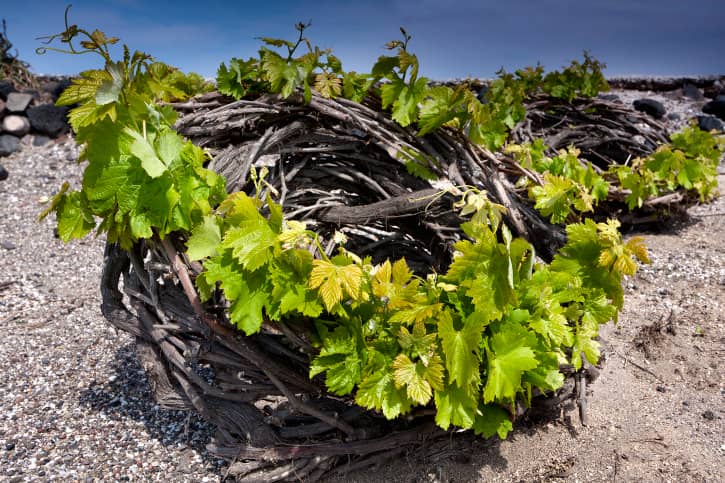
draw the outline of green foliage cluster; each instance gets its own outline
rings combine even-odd
[[[591,57],[589,53],[585,51],[583,55],[583,63],[575,60],[567,67],[560,71],[554,71],[547,74],[543,80],[542,88],[544,92],[554,97],[566,100],[567,102],[571,102],[575,97],[594,97],[603,91],[607,91],[609,87],[602,72],[605,67],[605,64]]]
[[[113,62],[108,47],[118,41],[97,30],[92,33],[66,24],[66,31],[58,36],[68,47],[70,53],[93,52],[103,56],[105,69],[86,71],[68,87],[57,101],[59,105],[79,105],[70,111],[69,120],[83,149],[78,161],[89,161],[83,176],[81,191],[70,191],[66,182],[40,218],[53,211],[57,213],[59,235],[64,241],[82,237],[95,228],[99,234],[106,233],[110,242],[118,242],[128,250],[135,241],[180,231],[188,231],[226,197],[224,179],[202,166],[208,159],[203,151],[176,133],[172,128],[177,116],[173,108],[155,103],[164,99],[186,97],[185,89],[195,86],[196,77],[175,75],[174,70],[137,51],[132,54],[125,45],[123,61]],[[80,36],[82,50],[77,50],[73,42]],[[96,218],[103,220],[97,227]]]
[[[217,86],[220,92],[238,98],[262,92],[272,92],[287,98],[300,89],[306,102],[310,102],[312,89],[327,98],[343,97],[359,103],[373,89],[381,99],[383,108],[390,110],[392,118],[402,126],[417,125],[419,135],[424,135],[445,125],[465,130],[472,142],[494,149],[500,148],[506,140],[509,132],[526,114],[524,99],[537,92],[542,91],[556,97],[570,101],[575,95],[591,97],[608,88],[601,71],[605,65],[593,59],[585,52],[583,62],[575,61],[561,72],[554,71],[544,75],[542,66],[518,70],[513,75],[502,70],[490,85],[482,103],[466,84],[453,88],[445,86],[430,87],[428,78],[419,76],[419,59],[407,49],[411,36],[401,27],[402,39],[388,42],[385,47],[395,55],[381,55],[369,73],[345,72],[339,59],[328,49],[323,50],[313,46],[303,32],[310,24],[297,24],[299,36],[295,42],[273,38],[260,38],[264,44],[257,57],[246,60],[232,59],[228,66],[222,62],[217,73]],[[295,56],[302,45],[308,47],[305,54]],[[273,49],[284,49],[281,54]]]
[[[104,57],[105,69],[84,72],[63,95],[59,104],[79,104],[69,114],[87,164],[81,190],[70,192],[66,183],[42,216],[55,210],[62,239],[80,238],[94,228],[128,249],[139,239],[154,241],[176,231],[188,235],[187,257],[203,262],[204,271],[195,278],[200,297],[206,301],[219,290],[230,303],[229,320],[247,335],[257,333],[264,322],[300,318],[311,323],[319,352],[310,363],[310,377],[324,376],[328,390],[337,395],[353,394],[357,403],[392,418],[410,412],[413,407],[435,404],[438,425],[473,429],[477,434],[506,436],[512,427],[509,414],[517,399],[529,404],[534,390],[552,392],[564,383],[558,365],[569,362],[578,370],[585,359],[595,364],[599,356],[598,325],[615,318],[622,305],[621,277],[635,273],[637,260],[647,262],[647,254],[640,238],[623,243],[615,221],[597,224],[591,221],[568,226],[569,241],[550,265],[537,262],[532,244],[513,237],[501,221],[502,207],[491,203],[483,193],[468,189],[457,206],[471,219],[461,226],[468,239],[458,242],[454,259],[446,274],[415,277],[403,259],[375,264],[339,246],[337,255],[326,256],[316,235],[301,222],[285,219],[280,205],[270,196],[263,200],[242,192],[226,195],[222,177],[204,168],[205,153],[173,131],[174,111],[157,103],[185,91],[195,80],[177,82],[172,70],[158,64],[145,54],[124,50],[123,61],[113,62],[107,48],[117,40],[69,25],[59,37],[71,53],[94,52]],[[408,36],[387,46],[397,54],[379,59],[371,75],[341,74],[340,62],[328,52],[310,48],[308,56],[294,57],[297,47],[306,42],[301,24],[297,43],[263,38],[267,46],[287,49],[287,58],[265,47],[258,62],[233,61],[225,72],[230,78],[227,87],[242,95],[260,89],[291,95],[299,86],[307,97],[313,88],[329,94],[364,95],[377,77],[389,80],[381,87],[383,103],[391,108],[398,123],[417,122],[428,129],[454,122],[464,129],[470,119],[447,118],[434,104],[437,95],[456,106],[473,95],[462,90],[429,87],[418,75],[418,60],[407,52]],[[580,176],[569,152],[554,160],[531,160],[561,175]],[[265,184],[265,172],[251,171],[257,194]],[[82,50],[76,50],[72,42],[80,35]]]
[[[617,177],[622,187],[628,191],[626,202],[630,210],[641,207],[646,200],[680,189],[692,192],[702,201],[711,200],[717,193],[717,169],[725,147],[725,136],[717,136],[710,132],[703,131],[693,125],[685,128],[671,137],[671,143],[660,147],[650,156],[644,159],[636,158],[630,165],[614,166],[609,170]]]
[[[552,158],[545,154],[547,148],[540,139],[524,145],[508,145],[506,150],[513,155],[523,167],[542,174],[542,184],[535,184],[527,177],[520,178],[519,185],[529,187],[529,197],[535,201],[535,207],[553,223],[578,220],[585,213],[593,212],[596,205],[608,198],[611,186],[616,185],[626,193],[625,200],[630,211],[642,207],[645,201],[681,189],[692,193],[702,201],[711,200],[717,191],[717,166],[725,148],[725,137],[702,131],[695,126],[689,126],[672,136],[670,144],[660,146],[652,155],[646,158],[636,158],[630,164],[622,165],[613,164],[604,172],[598,170],[588,161],[579,158],[580,151],[572,147],[561,151]]]
[[[319,352],[310,365],[310,377],[323,373],[328,390],[337,395],[355,394],[356,403],[392,418],[433,402],[436,407],[436,422],[443,428],[454,426],[475,430],[476,434],[505,436],[512,427],[506,408],[512,409],[516,398],[529,404],[533,389],[548,392],[558,389],[564,381],[558,365],[569,362],[579,370],[585,357],[593,365],[599,359],[598,326],[614,318],[623,304],[622,277],[636,271],[636,260],[647,262],[647,252],[639,237],[623,243],[616,221],[568,225],[569,241],[550,265],[536,263],[532,244],[512,236],[500,220],[500,207],[489,202],[484,194],[472,191],[462,200],[462,212],[474,215],[461,227],[470,239],[456,243],[457,253],[447,273],[420,278],[413,275],[404,259],[374,265],[339,246],[337,256],[325,257],[317,239],[301,222],[284,220],[281,206],[267,198],[268,216],[261,215],[262,201],[240,192],[231,195],[194,230],[188,242],[189,258],[203,260],[205,270],[196,278],[201,297],[207,300],[218,286],[231,303],[230,321],[249,335],[257,332],[266,318],[277,321],[303,315],[315,325]]]
[[[508,145],[507,151],[514,154],[523,167],[543,174],[543,184],[534,186],[527,177],[522,177],[520,183],[529,186],[529,196],[536,202],[535,207],[554,224],[566,221],[575,213],[593,212],[596,205],[607,198],[610,185],[591,163],[579,159],[580,151],[572,146],[553,157],[545,156],[546,147],[541,139],[537,139],[533,143],[525,145]]]

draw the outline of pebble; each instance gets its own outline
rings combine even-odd
[[[703,418],[704,418],[708,420],[714,420],[718,417],[714,414],[714,412],[710,410],[707,410],[702,413]]]

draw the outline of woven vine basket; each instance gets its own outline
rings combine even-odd
[[[196,411],[218,429],[208,448],[212,454],[230,461],[229,474],[242,481],[314,480],[332,471],[349,471],[375,464],[416,447],[432,448],[447,433],[433,424],[434,411],[425,408],[394,421],[355,405],[353,398],[328,395],[323,380],[308,378],[310,361],[315,352],[308,337],[312,323],[304,318],[264,323],[261,332],[248,338],[228,323],[226,302],[220,293],[202,305],[193,283],[202,266],[185,258],[185,239],[181,233],[162,239],[143,240],[127,252],[110,243],[106,249],[102,280],[103,314],[112,325],[135,336],[138,357],[148,373],[160,407]],[[549,260],[564,241],[564,230],[540,217],[523,193],[512,185],[519,176],[536,177],[507,156],[495,155],[467,142],[460,134],[445,129],[421,138],[391,121],[373,98],[362,104],[313,96],[311,103],[274,97],[235,101],[214,93],[174,107],[182,113],[176,130],[210,152],[210,168],[226,177],[228,192],[251,190],[246,181],[252,167],[269,169],[268,182],[277,192],[288,218],[306,220],[326,243],[337,229],[348,236],[347,248],[361,255],[371,255],[374,262],[404,257],[416,273],[444,272],[451,260],[453,243],[461,238],[459,217],[452,208],[453,195],[437,196],[442,187],[470,185],[486,190],[491,200],[507,207],[505,222],[514,234],[532,242],[541,258]],[[554,405],[573,395],[575,378],[581,395],[585,378],[563,367],[568,383],[543,405]],[[439,180],[430,183],[410,174],[412,166],[425,160]]]

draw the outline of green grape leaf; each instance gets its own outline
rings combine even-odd
[[[572,180],[561,176],[557,176],[546,173],[544,176],[544,184],[541,186],[535,186],[531,188],[530,192],[532,196],[536,201],[535,208],[540,211],[542,215],[550,217],[551,223],[560,223],[564,222],[571,212],[571,207],[576,197],[575,193],[580,193]]]
[[[372,86],[375,78],[367,74],[359,74],[353,71],[342,74],[343,82],[343,96],[346,98],[358,103],[362,102],[365,97]]]
[[[397,77],[393,69],[400,67],[400,59],[396,56],[380,56],[372,68],[371,72],[374,77],[381,78],[386,77],[390,79],[396,79]]]
[[[297,66],[294,62],[289,62],[270,50],[263,50],[262,57],[262,69],[269,81],[271,92],[278,93],[284,98],[289,97],[297,87],[301,85],[304,78]]]
[[[557,346],[563,345],[568,346],[572,346],[573,334],[567,320],[562,311],[558,313],[543,314],[530,320],[529,325],[531,329],[542,336],[551,344]]]
[[[487,439],[497,434],[501,440],[505,439],[509,432],[513,430],[513,425],[507,412],[499,406],[492,404],[480,404],[479,411],[474,423],[473,427],[475,435],[481,435]]]
[[[111,78],[103,81],[98,88],[95,95],[95,101],[98,106],[103,105],[118,101],[118,99],[124,84],[124,68],[123,63],[118,62],[116,63],[111,63],[106,66],[106,71],[110,74]]]
[[[357,404],[368,409],[381,410],[387,419],[393,419],[408,412],[411,407],[411,401],[408,399],[406,389],[396,387],[393,375],[389,370],[380,369],[364,378],[359,385],[355,396],[355,400]]]
[[[212,215],[208,215],[204,217],[203,222],[194,228],[187,242],[187,255],[190,260],[200,260],[209,257],[217,256],[221,240],[221,231],[217,217]]]
[[[266,279],[266,275],[261,270],[252,274],[243,271],[243,275],[239,280],[239,293],[232,303],[230,309],[230,320],[247,335],[251,335],[258,332],[264,320],[264,309],[272,304],[271,291],[272,288]]]
[[[343,300],[344,293],[355,301],[360,297],[360,289],[362,281],[362,271],[359,266],[352,264],[345,258],[337,257],[331,261],[319,260],[313,260],[313,268],[309,280],[309,287],[312,289],[318,289],[320,296],[328,311]]]
[[[536,357],[540,364],[535,368],[524,373],[522,377],[522,382],[530,384],[544,391],[554,391],[560,388],[564,383],[564,376],[559,370],[559,360],[556,354],[552,352],[539,352]]]
[[[420,107],[420,117],[418,121],[419,132],[419,136],[422,136],[437,129],[441,126],[457,118],[463,118],[466,112],[462,109],[464,98],[463,90],[458,89],[454,89],[444,86],[432,87],[427,92],[427,97]]]
[[[473,385],[477,385],[480,380],[480,365],[481,357],[480,348],[484,326],[482,322],[474,319],[466,321],[461,330],[455,330],[452,319],[449,314],[447,317],[440,317],[438,323],[438,333],[441,339],[443,351],[446,356],[446,366],[450,383],[457,383],[458,387],[465,388]]]
[[[128,152],[139,159],[142,167],[147,174],[153,178],[159,177],[165,172],[167,168],[163,161],[158,156],[152,144],[145,138],[143,134],[130,127],[124,127],[123,133],[128,139],[122,141],[128,144]]]
[[[418,105],[425,97],[427,89],[427,78],[420,77],[411,85],[406,84],[401,80],[396,79],[381,87],[381,95],[384,109],[392,104],[392,118],[402,126],[405,127],[417,120],[418,114]]]
[[[82,238],[90,232],[96,225],[95,221],[92,214],[88,208],[82,192],[72,192],[67,194],[62,194],[56,209],[58,220],[58,235],[65,243],[74,238],[78,239]]]
[[[456,385],[449,385],[444,390],[436,391],[435,395],[436,415],[435,420],[437,425],[446,430],[452,425],[467,429],[472,428],[477,417],[478,403],[478,388],[472,394],[469,388],[462,388]]]
[[[264,266],[269,262],[273,255],[272,248],[278,244],[277,235],[271,228],[267,220],[257,214],[257,219],[249,220],[242,225],[229,229],[224,236],[222,244],[225,248],[232,248],[234,256],[246,270],[254,271]]]
[[[399,388],[405,387],[409,398],[421,405],[427,404],[431,397],[433,389],[441,390],[443,386],[443,366],[439,356],[433,356],[426,367],[423,361],[413,362],[406,354],[399,354],[393,362],[394,376],[395,385]]]
[[[591,365],[597,365],[600,355],[600,344],[595,339],[598,335],[598,324],[594,317],[589,314],[585,314],[582,318],[581,322],[577,323],[574,336],[574,342],[572,350],[572,357],[571,361],[573,366],[577,370],[581,369],[582,365],[582,353]]]
[[[362,362],[355,338],[345,326],[338,326],[333,333],[328,333],[323,342],[323,346],[319,354],[312,362],[310,366],[310,378],[325,372],[326,374],[326,384],[329,390],[335,394],[340,395],[349,394],[360,381],[362,374]]]
[[[110,74],[104,70],[91,70],[82,72],[78,78],[73,79],[71,85],[64,90],[56,102],[56,105],[63,106],[67,106],[75,104],[81,104],[94,99],[99,88],[104,81],[109,81],[112,79]]]
[[[501,326],[490,338],[490,349],[487,353],[488,363],[488,377],[484,391],[484,402],[501,401],[513,401],[518,390],[521,386],[521,376],[526,371],[535,368],[539,364],[532,348],[528,344],[531,339],[527,331],[517,324],[508,323]]]

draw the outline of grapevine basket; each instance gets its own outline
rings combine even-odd
[[[355,405],[353,398],[330,395],[320,377],[309,379],[310,359],[316,354],[308,336],[311,322],[302,318],[280,322],[266,321],[258,334],[245,336],[228,322],[226,302],[220,292],[202,305],[193,283],[202,266],[185,258],[185,236],[179,233],[164,239],[141,240],[129,252],[112,243],[106,247],[101,287],[103,314],[112,325],[135,336],[138,356],[149,377],[160,407],[195,411],[217,428],[208,450],[229,462],[229,475],[241,481],[313,481],[329,473],[359,470],[415,448],[429,450],[439,444],[451,445],[450,434],[434,426],[434,411],[424,408],[393,421]],[[445,271],[452,257],[453,243],[461,239],[460,218],[452,205],[457,199],[450,194],[439,195],[442,186],[474,186],[487,192],[490,199],[506,207],[505,223],[514,234],[531,242],[542,259],[549,260],[566,239],[562,226],[550,224],[535,211],[523,191],[513,186],[520,176],[537,177],[510,158],[472,145],[457,131],[442,129],[422,137],[390,120],[374,97],[361,104],[313,95],[311,102],[270,96],[236,101],[213,92],[173,106],[182,114],[175,129],[211,154],[210,169],[226,176],[228,192],[253,190],[246,182],[252,169],[268,168],[268,189],[276,189],[287,218],[305,220],[331,249],[334,231],[342,231],[349,238],[345,247],[376,262],[405,257],[412,270],[420,275]],[[553,405],[573,396],[575,384],[583,398],[585,378],[562,366],[568,382],[539,406]],[[431,183],[411,174],[410,167],[424,161],[438,179]],[[663,128],[644,119],[647,142],[665,134]],[[524,122],[515,133],[524,140],[531,131],[531,122]],[[546,123],[535,123],[538,136]],[[601,144],[611,151],[612,139]],[[546,110],[537,99],[538,112]]]

